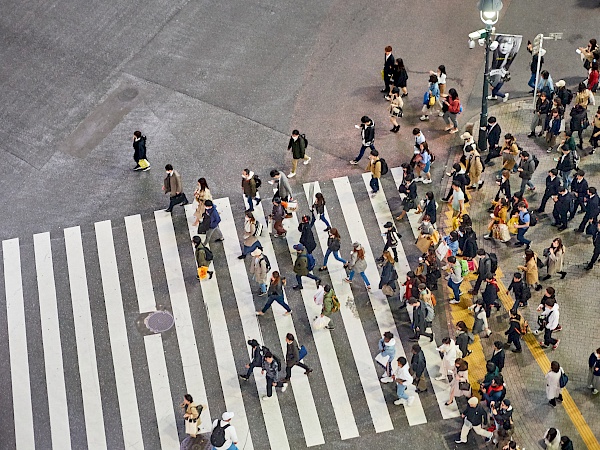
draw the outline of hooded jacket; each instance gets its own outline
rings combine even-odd
[[[257,188],[256,187],[256,183],[254,179],[254,172],[250,171],[248,177],[249,178],[242,178],[242,184],[241,182],[243,193],[245,196],[253,198],[256,197]]]
[[[362,145],[366,146],[370,146],[374,143],[375,135],[375,126],[373,121],[371,120],[369,124],[361,124],[361,129]]]

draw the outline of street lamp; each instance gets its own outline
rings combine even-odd
[[[498,22],[499,18],[499,13],[503,5],[501,0],[479,0],[478,8],[480,12],[480,17],[485,26],[485,30],[481,37],[485,40],[485,68],[483,84],[482,106],[480,120],[480,128],[478,138],[478,146],[480,151],[485,151],[487,148],[486,134],[488,109],[487,101],[489,81],[489,55],[491,40],[492,26]]]

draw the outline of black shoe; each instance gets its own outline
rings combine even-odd
[[[135,165],[137,166],[132,169],[133,171],[137,171],[142,170],[142,167],[138,165]]]
[[[317,289],[321,283],[322,280],[320,278],[316,280],[315,281]]]
[[[381,88],[380,92],[383,93],[389,92],[389,89],[384,89],[386,88],[382,89]]]
[[[184,201],[182,204],[181,202],[181,206],[185,206],[189,204],[189,201],[185,200],[187,201]]]
[[[256,205],[259,205],[261,203],[262,199],[260,198],[256,199],[255,198]]]
[[[301,285],[297,285],[293,286],[293,289],[296,290],[302,290],[303,288],[303,286]]]
[[[212,271],[208,271],[209,280],[212,279],[214,272]]]
[[[328,232],[330,232],[328,231],[332,228],[329,226],[323,231]]]
[[[213,242],[223,242],[224,240],[224,238],[220,238],[218,239],[217,239]]]
[[[515,242],[514,245],[515,246],[519,247],[524,245],[524,243],[520,242]]]
[[[541,281],[546,281],[550,279],[551,277],[551,275],[547,274],[549,275],[547,275],[543,277],[542,277]]]
[[[535,136],[535,132],[532,132],[526,136],[529,138],[534,138]]]
[[[327,269],[327,267],[325,266],[323,266],[319,268],[318,271],[323,272],[321,271],[326,271]]]
[[[401,93],[401,98],[407,97],[409,95],[407,93],[403,93],[402,95]]]
[[[479,190],[483,187],[484,183],[485,182],[482,182],[478,185],[477,190]]]
[[[558,231],[563,231],[567,229],[567,227],[565,226],[560,226],[558,229]]]
[[[237,257],[237,258],[241,260],[244,259],[245,259],[246,255],[247,254],[243,254]]]
[[[542,286],[538,284],[535,288],[535,291],[539,291],[542,290]]]
[[[171,213],[173,211],[170,209],[165,209],[165,212]]]
[[[514,352],[512,353],[522,353],[522,349],[514,349],[510,351]]]
[[[584,269],[589,271],[590,270],[594,267],[593,266],[589,264],[588,265],[584,267]]]
[[[465,189],[467,190],[474,190],[478,188],[474,186],[470,186]]]
[[[492,437],[487,437],[485,440],[486,443],[489,443],[492,439]]]
[[[567,272],[563,271],[559,272],[557,272],[561,274],[561,279],[564,279],[567,274]]]
[[[244,380],[247,381],[249,381],[247,380],[250,378],[245,375],[239,374],[239,377]]]
[[[305,372],[305,375],[309,375],[312,371],[313,373],[313,369],[309,369],[311,368],[307,369]]]

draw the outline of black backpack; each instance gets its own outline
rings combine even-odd
[[[538,221],[537,215],[532,212],[529,212],[530,218],[529,226],[535,226],[537,225]]]
[[[305,145],[305,150],[308,146],[308,141],[305,135],[306,134],[302,134],[300,135],[303,140]]]
[[[573,99],[574,95],[570,89],[566,89],[567,97],[566,101],[566,105],[563,106],[565,106],[571,103]]]
[[[538,158],[534,155],[531,155],[532,160],[534,164],[534,171],[539,166],[539,162]]]
[[[271,270],[271,265],[269,260],[267,256],[263,253],[262,256],[262,260],[264,260],[266,264],[266,268],[267,272]]]
[[[488,255],[490,259],[490,268],[492,275],[496,275],[495,274],[498,268],[498,259],[496,254],[494,253],[489,253]]]
[[[212,261],[214,258],[214,256],[212,252],[208,247],[204,246],[203,248],[204,248],[205,257],[206,261]]]
[[[384,175],[388,173],[389,169],[389,168],[384,158],[379,158],[379,162],[381,163],[381,175]]]
[[[226,442],[225,433],[225,429],[229,427],[230,425],[228,422],[225,426],[221,426],[221,422],[222,421],[218,420],[216,425],[211,434],[210,443],[215,447],[222,447]]]
[[[528,301],[530,298],[531,300],[531,291],[528,284],[524,282],[522,282],[522,292],[523,300]]]
[[[254,182],[255,180],[255,185],[258,190],[262,184],[262,180],[256,174],[253,176]]]

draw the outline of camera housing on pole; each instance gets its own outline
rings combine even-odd
[[[543,47],[544,40],[561,40],[563,36],[563,33],[551,33],[546,37],[540,33],[534,39],[532,46],[532,55],[538,55],[536,73],[535,83],[533,97],[533,104],[534,110],[536,105],[537,97],[537,89],[539,81],[540,72],[541,66],[541,60],[544,55],[546,51]]]

